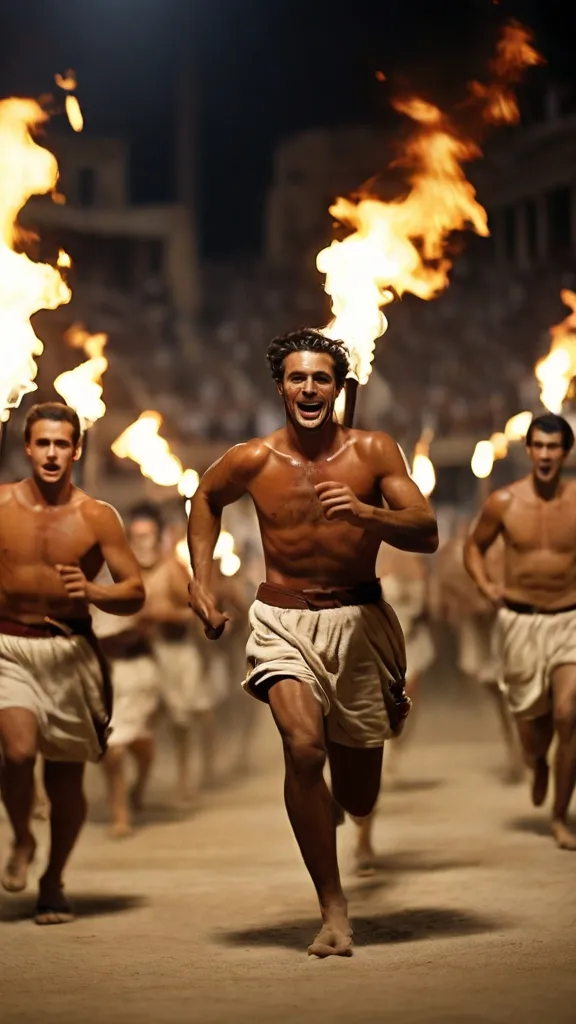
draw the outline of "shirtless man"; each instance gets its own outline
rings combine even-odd
[[[172,728],[176,754],[176,806],[186,809],[194,796],[190,779],[191,740],[194,727],[198,730],[202,744],[206,771],[210,773],[213,744],[211,712],[213,705],[210,683],[206,672],[204,652],[200,647],[201,632],[190,618],[187,589],[189,574],[173,552],[166,553],[162,544],[164,525],[159,509],[153,505],[142,505],[132,510],[129,521],[129,538],[143,575],[146,591],[146,602],[140,616],[141,626],[149,635],[156,666],[160,699],[165,708]]]
[[[335,801],[350,814],[359,818],[371,813],[379,791],[384,740],[398,730],[407,702],[404,694],[405,652],[399,623],[391,608],[383,602],[374,566],[381,541],[406,549],[432,553],[437,545],[436,521],[428,503],[411,480],[397,445],[388,435],[345,428],[334,421],[334,404],[349,369],[345,346],[310,328],[273,340],[268,351],[268,363],[285,407],[286,426],[267,437],[235,446],[206,472],[193,500],[188,534],[195,579],[190,584],[191,605],[202,621],[209,639],[220,637],[227,618],[217,607],[210,586],[212,555],[224,507],[249,492],[258,514],[266,565],[266,583],[261,584],[250,613],[252,631],[247,644],[248,675],[243,685],[253,695],[268,702],[283,742],[286,772],[285,795],[289,818],[320,903],[323,926],[308,952],[317,956],[352,955],[352,934],[338,870],[333,803],[322,773],[328,755]]]
[[[511,711],[515,716],[526,762],[533,774],[532,800],[535,806],[542,806],[547,794],[549,770],[547,756],[554,734],[557,739],[554,800],[551,831],[560,849],[576,850],[576,836],[567,826],[567,815],[576,780],[576,482],[563,479],[562,469],[574,442],[574,434],[564,418],[549,413],[533,419],[526,437],[527,452],[532,464],[532,474],[490,496],[465,547],[465,565],[482,593],[497,607],[504,680]],[[485,563],[485,553],[500,535],[505,544],[505,578],[503,587],[488,580]]]
[[[458,667],[463,674],[477,682],[491,699],[501,726],[507,758],[505,781],[511,783],[523,782],[525,774],[521,749],[514,721],[502,685],[496,626],[497,614],[495,607],[477,588],[464,567],[464,544],[470,529],[470,521],[462,518],[457,527],[456,534],[442,546],[435,559],[431,590],[436,618],[454,629],[458,640]],[[486,552],[484,567],[489,581],[502,587],[504,583],[504,543],[500,535]]]
[[[65,923],[72,915],[62,889],[62,873],[82,827],[86,809],[83,787],[84,762],[98,760],[105,750],[110,713],[110,687],[90,624],[89,603],[117,615],[136,613],[144,601],[144,591],[139,571],[115,509],[88,496],[70,483],[73,464],[80,454],[80,424],[75,411],[59,403],[47,403],[32,407],[25,425],[25,449],[33,472],[30,478],[0,487],[0,742],[2,757],[1,781],[3,798],[14,833],[13,846],[0,880],[7,892],[23,891],[37,844],[29,827],[34,797],[34,763],[39,752],[45,760],[45,786],[50,805],[51,844],[48,864],[40,880],[36,919],[38,924]],[[105,588],[92,582],[105,561],[115,582]]]

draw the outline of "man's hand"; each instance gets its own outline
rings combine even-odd
[[[90,602],[90,584],[79,565],[65,565],[59,564],[55,566],[61,578],[70,600],[81,601],[87,604]]]
[[[220,638],[229,619],[227,615],[217,610],[213,597],[208,590],[192,578],[188,586],[188,591],[190,599],[189,606],[202,622],[207,639],[216,640]]]
[[[366,524],[366,514],[370,507],[360,501],[348,485],[333,481],[325,481],[318,484],[314,488],[323,508],[325,516],[329,520],[345,521],[353,525],[361,527]]]

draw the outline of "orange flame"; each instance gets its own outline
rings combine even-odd
[[[537,363],[535,373],[541,389],[541,403],[552,412],[560,413],[572,380],[576,373],[576,293],[564,288],[561,292],[562,302],[572,310],[561,323],[550,328],[551,344],[549,354]]]
[[[429,456],[430,446],[434,436],[434,431],[429,428],[425,428],[415,446],[411,477],[417,485],[424,496],[429,497],[435,489],[436,483],[436,476],[434,466]]]
[[[514,21],[504,27],[502,36],[497,44],[495,57],[490,63],[492,81],[487,85],[474,81],[468,86],[474,98],[481,100],[483,121],[493,124],[516,124],[520,118],[518,103],[512,85],[519,82],[526,68],[544,63],[543,59],[531,44],[533,34],[518,22]]]
[[[18,213],[32,195],[48,194],[55,188],[58,177],[58,166],[53,154],[33,141],[32,133],[45,123],[47,116],[38,103],[30,99],[8,99],[0,102],[0,414],[6,418],[7,411],[18,406],[24,394],[34,390],[37,371],[35,360],[43,351],[43,345],[31,326],[30,317],[40,309],[53,309],[70,301],[71,292],[57,268],[44,263],[32,262],[25,253],[18,251]]]
[[[81,132],[83,129],[84,123],[82,111],[77,97],[70,94],[66,96],[65,104],[65,108],[68,119],[71,126],[75,132]]]
[[[64,337],[72,347],[82,348],[89,359],[71,370],[63,372],[54,381],[54,387],[63,398],[66,403],[76,411],[80,419],[83,432],[90,427],[105,414],[106,406],[102,399],[102,377],[108,366],[108,362],[103,352],[108,340],[108,335],[104,333],[90,335],[81,325],[73,324]]]
[[[198,485],[199,477],[196,471],[191,469],[184,470],[181,462],[170,450],[168,442],[157,433],[163,422],[161,414],[153,410],[144,412],[113,442],[111,449],[119,458],[128,458],[137,463],[143,475],[158,485],[168,487],[177,486],[180,494],[190,499]]]
[[[351,230],[343,241],[335,240],[317,255],[317,268],[325,277],[325,291],[330,295],[334,318],[324,330],[327,335],[344,340],[350,352],[352,373],[363,385],[369,378],[376,339],[385,333],[388,325],[383,310],[395,297],[409,292],[425,300],[434,299],[448,284],[452,262],[447,253],[447,242],[454,231],[470,228],[479,235],[488,236],[487,216],[463,170],[463,164],[482,155],[475,142],[460,137],[448,119],[436,106],[419,99],[396,101],[394,107],[411,118],[417,125],[396,165],[408,168],[409,193],[399,200],[387,202],[365,195],[357,199],[338,198],[330,208],[332,217]],[[489,86],[473,85],[473,91],[491,111],[498,97],[510,92],[510,82],[516,82],[524,68],[540,60],[529,43],[530,34],[520,26],[513,24],[506,27],[490,70],[495,79]],[[492,113],[486,119],[502,121]]]

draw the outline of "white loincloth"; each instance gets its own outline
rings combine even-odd
[[[561,665],[576,664],[576,610],[553,614],[523,614],[502,607],[497,614],[497,625],[503,668],[503,683],[511,711],[521,717],[532,719],[548,714],[552,707],[551,682],[553,670]]]
[[[24,708],[33,712],[37,718],[39,730],[39,752],[45,759],[72,762],[98,761],[102,755],[102,749],[95,726],[95,720],[104,729],[109,721],[104,693],[102,669],[94,650],[83,636],[23,637],[0,634],[0,710],[11,708]]]
[[[484,685],[501,682],[502,670],[496,624],[496,612],[492,615],[478,615],[468,616],[462,619],[458,626],[458,666],[461,672],[478,682]]]
[[[113,713],[111,723],[111,732],[108,742],[109,746],[126,746],[139,739],[150,738],[152,734],[152,721],[159,703],[158,666],[150,656],[144,655],[132,658],[120,658],[110,659],[111,678],[114,697]]]
[[[406,651],[407,675],[408,679],[421,675],[433,664],[435,657],[435,649],[430,628],[426,623],[417,621],[425,609],[426,595],[426,583],[424,579],[413,579],[390,574],[380,580],[385,599],[391,603],[398,618],[404,635]]]
[[[225,699],[228,685],[223,665],[224,653],[216,648],[216,643],[206,644],[206,651],[201,651],[195,640],[190,637],[183,640],[166,640],[158,639],[154,641],[154,652],[159,668],[159,680],[161,697],[170,718],[174,724],[184,727],[188,726],[192,715],[213,710]]]
[[[328,737],[335,742],[352,747],[377,747],[393,735],[388,711],[394,706],[389,684],[404,679],[406,666],[404,642],[399,622],[392,608],[384,602],[318,610],[277,608],[256,600],[250,610],[251,633],[246,646],[247,673],[243,687],[256,698],[261,686],[262,699],[267,699],[268,684],[276,679],[293,678],[308,683],[325,716]]]

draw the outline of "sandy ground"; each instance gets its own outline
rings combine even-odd
[[[500,1022],[571,1024],[576,1020],[576,855],[556,850],[547,835],[545,814],[531,810],[525,787],[506,787],[498,776],[502,758],[492,711],[479,692],[455,683],[440,695],[429,683],[410,742],[401,757],[396,785],[385,783],[377,826],[377,843],[383,854],[382,871],[372,879],[355,879],[350,869],[353,825],[340,829],[341,857],[358,946],[352,960],[311,961],[304,952],[317,927],[315,900],[286,821],[281,795],[281,768],[276,739],[263,716],[252,744],[252,772],[233,784],[204,796],[198,809],[184,820],[166,810],[169,765],[163,759],[151,791],[151,807],[136,837],[116,843],[105,838],[99,770],[90,772],[91,817],[70,867],[67,887],[79,916],[73,925],[40,929],[26,918],[34,894],[0,898],[0,1021],[4,1024],[196,1022],[372,1022],[390,1020],[404,1024]],[[6,847],[7,825],[0,822],[0,842]],[[46,826],[37,827],[45,850]]]

